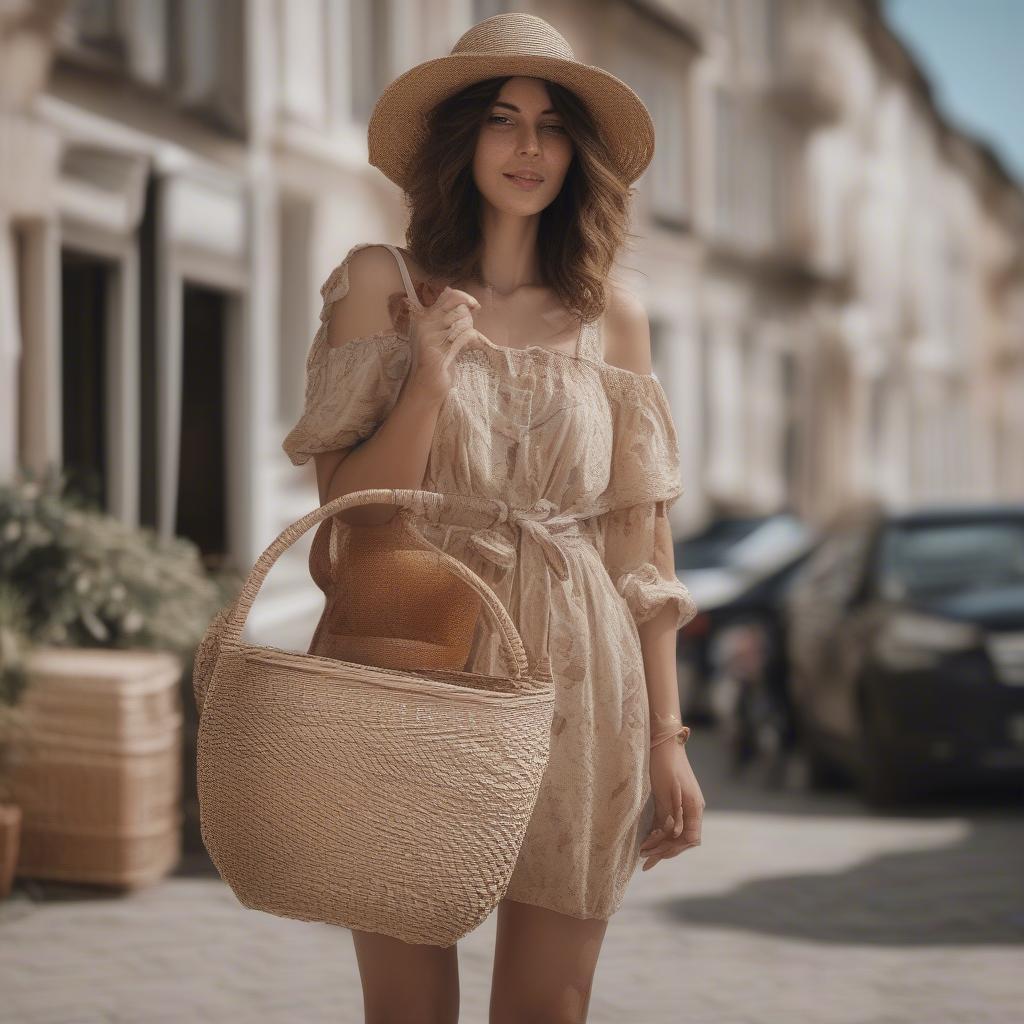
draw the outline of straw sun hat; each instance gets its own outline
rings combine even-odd
[[[645,104],[627,84],[603,69],[577,61],[566,39],[542,18],[527,13],[505,13],[486,18],[464,33],[447,56],[426,61],[401,74],[385,88],[375,105],[368,126],[368,162],[405,190],[413,157],[426,136],[428,115],[434,106],[470,84],[490,77],[523,76],[546,78],[574,92],[588,107],[623,179],[630,184],[638,178],[653,158],[655,142],[653,122]]]

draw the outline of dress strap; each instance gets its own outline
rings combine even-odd
[[[423,307],[416,292],[404,258],[402,254],[398,248],[387,243],[381,243],[392,252],[398,263],[399,269],[403,279],[407,295],[416,307]]]
[[[603,316],[596,321],[584,323],[578,339],[577,350],[577,357],[597,362],[603,362],[603,343],[602,332]]]

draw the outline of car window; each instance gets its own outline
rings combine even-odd
[[[676,542],[676,563],[682,570],[689,570],[721,567],[726,563],[729,551],[738,543],[755,531],[765,520],[761,518],[722,519],[713,522],[706,530]]]
[[[1002,520],[890,525],[883,533],[877,561],[880,588],[887,596],[898,598],[913,594],[1024,583],[1024,520]]]

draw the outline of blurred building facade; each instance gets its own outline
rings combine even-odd
[[[685,494],[674,511],[679,532],[718,510],[770,511],[787,504],[814,520],[867,493],[898,503],[934,498],[1023,498],[1024,484],[1024,196],[988,148],[942,122],[923,74],[868,0],[550,0],[543,4],[456,0],[79,0],[6,7],[0,88],[0,210],[5,222],[0,260],[3,431],[0,472],[61,462],[95,473],[102,503],[120,517],[195,539],[211,559],[247,566],[277,532],[317,503],[313,466],[293,468],[279,446],[302,406],[305,357],[316,326],[321,282],[356,241],[403,242],[405,211],[400,192],[366,161],[366,122],[380,89],[408,66],[445,53],[471,24],[500,10],[533,10],[561,30],[581,58],[627,80],[653,111],[658,139],[654,161],[640,181],[632,228],[642,243],[624,257],[617,276],[640,294],[649,310],[656,371],[672,400],[681,441]],[[298,611],[279,597],[309,584],[297,559],[291,571],[272,575],[262,615]]]

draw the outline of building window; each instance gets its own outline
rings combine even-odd
[[[280,262],[279,301],[280,326],[279,330],[277,411],[281,422],[294,422],[300,415],[304,401],[305,363],[315,330],[308,319],[312,308],[311,297],[315,292],[311,263],[314,205],[301,196],[284,196],[279,209]]]
[[[946,330],[948,334],[950,354],[957,358],[970,348],[969,294],[972,281],[969,267],[962,241],[951,230],[947,235],[944,255],[945,259],[946,289],[944,297]]]
[[[377,99],[391,79],[390,69],[391,51],[390,42],[391,4],[377,0],[351,0],[350,53],[352,82],[351,97],[351,112],[353,119],[361,123],[367,123]]]
[[[783,351],[780,355],[782,425],[782,469],[787,494],[796,494],[800,482],[800,422],[799,369],[797,359],[792,351]]]
[[[697,398],[699,405],[699,424],[701,449],[705,456],[702,468],[706,471],[712,449],[714,424],[713,407],[713,399],[715,383],[713,360],[715,348],[715,334],[710,322],[702,320],[699,327],[699,358],[700,362],[699,373],[700,388]]]
[[[688,81],[684,67],[651,60],[649,54],[633,53],[618,61],[615,73],[630,85],[650,111],[657,142],[652,162],[639,180],[646,183],[649,193],[650,214],[654,220],[665,226],[685,227],[689,220],[689,177],[686,160],[688,124]]]
[[[689,38],[668,28],[663,21],[634,10],[618,12],[602,65],[634,89],[650,113],[657,142],[651,162],[636,183],[644,213],[660,226],[678,229],[689,229],[693,215],[693,133],[692,98],[694,94],[692,71],[697,52]],[[648,5],[618,5],[627,8],[642,8]]]
[[[125,10],[119,0],[77,0],[69,10],[68,40],[73,48],[84,51],[114,66],[123,65],[127,49],[126,36]]]
[[[198,116],[239,136],[244,134],[246,123],[245,85],[244,71],[245,67],[245,0],[222,0],[215,4],[191,0],[181,0],[172,6],[172,30],[175,90],[179,101]]]
[[[727,37],[731,35],[733,14],[731,0],[712,0],[710,5],[713,26],[715,31]]]
[[[766,70],[777,68],[780,60],[779,14],[777,0],[746,0],[736,9],[739,20],[740,46],[745,57],[756,66]]]
[[[656,220],[668,224],[685,225],[689,213],[687,199],[689,187],[685,154],[686,121],[687,109],[685,82],[678,71],[660,74],[659,87],[650,98],[649,105],[654,123],[656,136],[659,141],[651,167],[651,213]]]
[[[736,212],[737,138],[736,107],[735,98],[727,88],[719,87],[713,91],[713,183],[713,222],[715,235],[724,241],[733,239]]]
[[[116,269],[110,261],[82,251],[64,249],[61,254],[61,365],[62,465],[74,493],[109,512],[108,493],[110,470],[110,428],[113,407],[108,392],[110,340],[116,319],[111,300]]]

